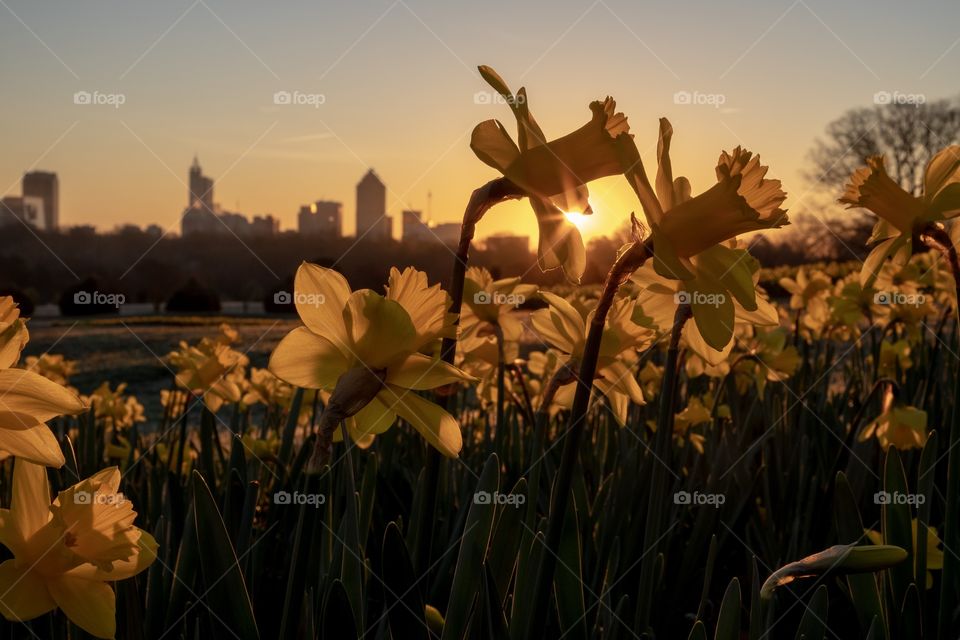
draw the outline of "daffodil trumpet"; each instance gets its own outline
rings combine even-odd
[[[581,439],[586,425],[586,416],[600,353],[601,342],[607,317],[619,287],[627,281],[632,273],[653,256],[655,248],[650,238],[642,242],[638,239],[622,248],[607,276],[591,322],[583,352],[567,431],[554,485],[545,539],[547,553],[543,553],[536,575],[533,608],[522,637],[528,640],[534,640],[542,634],[542,622],[545,618],[559,551],[559,546]]]

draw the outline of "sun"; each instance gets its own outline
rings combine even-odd
[[[595,223],[593,219],[593,215],[588,215],[578,212],[564,212],[564,216],[579,229],[582,233],[588,231]]]

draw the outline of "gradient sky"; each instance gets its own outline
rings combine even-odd
[[[644,3],[628,0],[505,2],[382,0],[360,2],[183,0],[135,3],[128,0],[0,0],[0,141],[0,193],[16,194],[24,169],[56,170],[61,183],[61,224],[92,224],[106,230],[120,223],[157,224],[179,231],[179,217],[186,202],[187,169],[196,151],[206,173],[216,179],[215,198],[224,207],[249,214],[274,213],[284,228],[294,228],[298,205],[322,198],[343,201],[347,233],[353,233],[356,181],[372,166],[387,184],[390,214],[409,206],[426,209],[429,190],[435,221],[458,221],[470,191],[495,175],[469,149],[469,134],[476,122],[496,116],[512,131],[515,125],[507,106],[475,103],[474,93],[486,90],[475,65],[493,65],[514,89],[526,85],[532,109],[548,137],[558,137],[588,120],[588,101],[611,94],[628,117],[649,171],[653,170],[658,116],[668,116],[674,124],[674,173],[689,175],[696,193],[710,187],[718,151],[741,144],[757,152],[789,191],[788,208],[801,210],[810,188],[802,176],[811,142],[848,107],[871,104],[876,91],[922,93],[930,100],[955,94],[960,51],[960,3],[950,0],[932,2],[791,0],[726,3],[692,1]],[[587,235],[612,232],[638,204],[619,178],[594,184],[591,198],[598,216],[585,229]],[[481,224],[480,235],[503,231],[534,233],[528,206],[517,203],[495,208]],[[121,108],[73,104],[74,91],[124,94]],[[320,107],[273,105],[273,93],[281,90],[325,96]],[[723,106],[674,104],[677,91],[724,95]]]

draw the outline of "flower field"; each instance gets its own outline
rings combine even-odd
[[[28,356],[31,327],[11,297],[0,298],[0,572],[0,638],[235,638],[584,640],[599,639],[957,638],[960,627],[960,353],[955,215],[960,214],[960,146],[946,146],[923,169],[923,189],[909,194],[887,174],[883,157],[867,158],[835,198],[877,217],[865,262],[766,269],[748,252],[748,237],[788,225],[784,189],[756,154],[740,147],[714,155],[716,183],[692,186],[670,159],[673,125],[628,122],[611,98],[591,103],[589,122],[558,139],[544,135],[522,88],[516,94],[491,68],[479,70],[516,119],[516,135],[495,119],[478,124],[469,142],[478,159],[501,174],[470,196],[449,282],[433,282],[412,266],[391,268],[379,290],[355,289],[338,270],[304,262],[293,283],[298,321],[256,325],[275,330],[265,347],[259,331],[240,331],[228,322],[165,333],[171,347],[150,363],[162,383],[139,397],[108,367],[83,367],[98,349],[65,358],[46,326],[48,351]],[[539,266],[562,271],[569,283],[552,291],[469,264],[471,241],[486,212],[503,200],[527,198],[539,225]],[[636,194],[639,216],[630,216],[633,239],[621,248],[602,287],[579,287],[586,263],[584,241],[565,211],[590,211],[588,182],[623,175]],[[656,166],[648,175],[639,153],[656,133]],[[73,386],[82,368],[84,392]]]

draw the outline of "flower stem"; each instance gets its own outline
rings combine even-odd
[[[449,286],[451,301],[449,312],[455,316],[455,325],[459,326],[465,279],[470,247],[475,234],[476,225],[490,207],[507,200],[520,198],[525,195],[516,185],[504,178],[497,178],[474,190],[465,209],[461,227],[461,233]],[[417,528],[417,541],[413,559],[414,567],[419,571],[425,571],[430,564],[430,560],[441,455],[435,448],[427,446],[424,474],[424,499],[420,510]],[[456,351],[457,339],[456,335],[442,339],[441,357],[444,362],[453,364]],[[448,390],[441,404],[450,412],[456,396]]]
[[[600,345],[606,318],[618,289],[653,253],[652,241],[635,242],[621,253],[609,272],[591,322],[581,362],[569,425],[564,435],[565,441],[554,485],[545,541],[546,548],[537,571],[533,595],[534,605],[522,637],[526,640],[533,640],[542,635],[557,559],[559,555],[559,545],[582,435],[585,428],[587,411],[596,371]]]
[[[692,314],[690,305],[682,304],[677,307],[668,347],[658,411],[657,426],[654,442],[650,489],[645,527],[640,582],[636,609],[638,628],[643,631],[648,631],[654,589],[655,567],[657,559],[656,547],[661,535],[662,517],[664,511],[670,465],[678,373],[679,343],[683,327]]]
[[[960,549],[960,452],[956,451],[960,443],[960,371],[955,371],[955,385],[949,438],[947,472],[945,525],[943,541],[945,549]],[[943,562],[939,620],[939,638],[943,639],[947,638],[951,627],[951,614],[960,598],[960,590],[957,585],[960,578],[960,560],[952,553],[945,553]],[[948,261],[954,280],[958,320],[955,330],[960,343],[960,260],[950,237],[940,224],[933,223],[921,232],[920,237],[925,245],[940,252]]]
[[[566,364],[552,375],[544,391],[535,415],[534,430],[534,446],[529,467],[530,475],[528,490],[529,494],[526,521],[528,528],[533,529],[536,523],[537,506],[539,501],[542,461],[547,433],[549,427],[550,407],[559,388],[575,380],[572,370]]]
[[[496,433],[495,437],[501,437],[504,426],[505,384],[505,352],[504,337],[502,329],[499,325],[494,325],[494,333],[496,338],[498,354],[497,375],[496,424],[495,425]],[[488,442],[488,447],[492,448],[492,442]]]

